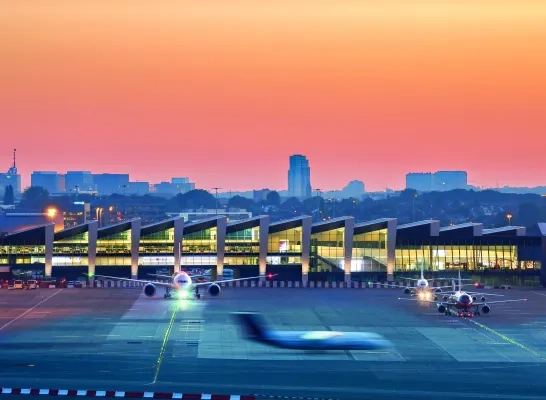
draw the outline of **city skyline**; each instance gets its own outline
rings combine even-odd
[[[414,4],[399,0],[389,0],[373,5],[364,1],[326,0],[318,7],[306,1],[297,6],[287,0],[257,2],[237,1],[228,4],[215,0],[169,2],[164,7],[151,0],[119,1],[115,7],[103,0],[53,0],[46,9],[36,0],[22,0],[0,6],[0,22],[10,34],[10,45],[4,46],[6,62],[0,65],[0,129],[5,150],[0,156],[0,168],[6,171],[11,163],[11,148],[19,148],[18,165],[26,186],[31,170],[91,170],[95,172],[130,172],[134,180],[160,181],[167,176],[190,176],[199,188],[223,187],[236,191],[267,186],[278,191],[286,188],[286,159],[292,154],[304,153],[313,165],[312,184],[328,190],[355,179],[365,181],[369,191],[403,188],[407,171],[466,170],[471,178],[469,183],[487,187],[543,185],[542,151],[546,146],[546,82],[545,78],[546,4],[522,0],[493,4],[488,0],[460,1],[455,4]]]

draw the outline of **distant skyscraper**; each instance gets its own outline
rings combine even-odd
[[[290,197],[307,198],[311,196],[310,170],[309,163],[306,157],[302,155],[292,155],[289,160],[288,183],[288,192]]]
[[[16,151],[14,148],[13,155],[13,165],[9,169],[7,173],[0,173],[0,196],[4,195],[5,188],[9,185],[11,185],[13,189],[15,194],[21,193],[21,177],[18,172],[16,165]]]
[[[406,176],[406,189],[413,189],[422,192],[429,192],[432,190],[433,180],[433,173],[408,173]]]

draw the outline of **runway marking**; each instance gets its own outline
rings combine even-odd
[[[176,318],[177,313],[179,309],[179,303],[177,302],[174,309],[167,329],[164,336],[159,356],[155,373],[154,378],[152,383],[156,383],[164,357],[169,337]]]
[[[531,292],[539,295],[544,296],[546,297],[546,294],[537,292],[536,291],[533,291]]]
[[[507,342],[516,346],[546,361],[546,356],[518,342],[499,332],[480,323],[472,319],[469,319],[470,322],[503,339]]]
[[[44,299],[31,308],[26,311],[2,326],[0,327],[0,331],[1,331],[27,314],[38,307],[39,306],[62,291],[64,289],[60,289],[60,290],[54,293],[48,297]]]
[[[54,336],[57,338],[80,338],[83,336],[79,336],[73,335],[75,336],[69,335],[61,335],[59,336]]]

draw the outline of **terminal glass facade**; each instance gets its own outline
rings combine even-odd
[[[52,266],[88,266],[88,240],[89,236],[88,232],[83,232],[68,238],[54,241],[53,251]]]
[[[400,246],[396,249],[395,258],[395,271],[419,271],[422,266],[425,271],[443,271],[458,270],[458,269],[475,271],[486,270],[516,270],[521,267],[518,257],[517,246],[500,244],[492,245],[486,245],[464,244],[460,243],[456,245],[406,245]],[[535,267],[534,261],[531,266]]]
[[[267,264],[276,265],[301,265],[302,261],[302,246],[303,232],[302,227],[298,227],[268,234],[268,247]]]
[[[309,272],[326,272],[344,270],[344,234],[345,228],[337,228],[318,233],[311,234],[310,263]]]
[[[382,229],[380,230],[353,235],[353,244],[351,266],[351,272],[385,272],[387,269],[387,229]]]
[[[181,265],[186,266],[217,266],[217,227],[213,227],[191,233],[184,234],[182,242],[181,251],[182,255],[181,260]]]
[[[4,263],[4,265],[8,264],[38,264],[45,264],[45,245],[25,245],[24,243],[20,245],[0,245],[0,262]]]
[[[140,254],[174,254],[174,228],[170,228],[158,232],[150,233],[146,235],[141,235],[140,239],[139,250]]]
[[[97,249],[96,266],[131,266],[131,229],[102,237],[97,240]]]
[[[253,266],[257,266],[259,263],[259,244],[260,238],[259,233],[260,227],[254,227],[252,228],[246,229],[226,234],[225,247],[225,256],[224,265]]]

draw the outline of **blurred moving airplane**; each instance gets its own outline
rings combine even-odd
[[[447,316],[452,315],[456,315],[460,317],[465,317],[480,316],[480,305],[482,313],[487,314],[490,312],[489,304],[494,304],[512,302],[527,301],[527,299],[503,300],[486,302],[486,296],[496,296],[503,297],[503,295],[493,294],[488,293],[468,292],[461,290],[462,284],[461,274],[459,270],[458,289],[456,288],[455,281],[453,281],[453,292],[450,294],[446,294],[441,302],[437,303],[437,307],[439,313],[443,313]],[[421,302],[436,303],[435,301],[423,299],[419,299]],[[413,299],[399,298],[399,300],[417,300],[417,299]]]
[[[380,335],[374,333],[360,332],[309,331],[275,331],[268,328],[266,322],[260,314],[249,312],[235,312],[231,314],[243,325],[244,333],[243,337],[248,340],[280,348],[302,350],[373,350],[387,348],[393,346],[390,342]]]
[[[233,279],[209,282],[193,282],[191,278],[197,279],[201,276],[195,275],[190,276],[184,271],[176,272],[171,276],[155,274],[148,274],[156,277],[170,280],[170,282],[152,282],[148,280],[143,280],[99,275],[95,275],[95,277],[125,281],[145,284],[143,291],[147,297],[154,297],[157,292],[156,286],[165,288],[164,299],[171,298],[171,292],[174,291],[180,298],[191,298],[200,299],[201,295],[198,288],[207,286],[207,292],[209,296],[215,297],[219,295],[221,290],[219,284],[224,283],[247,280],[256,279],[264,277],[271,279],[274,275],[271,274],[245,278]]]

